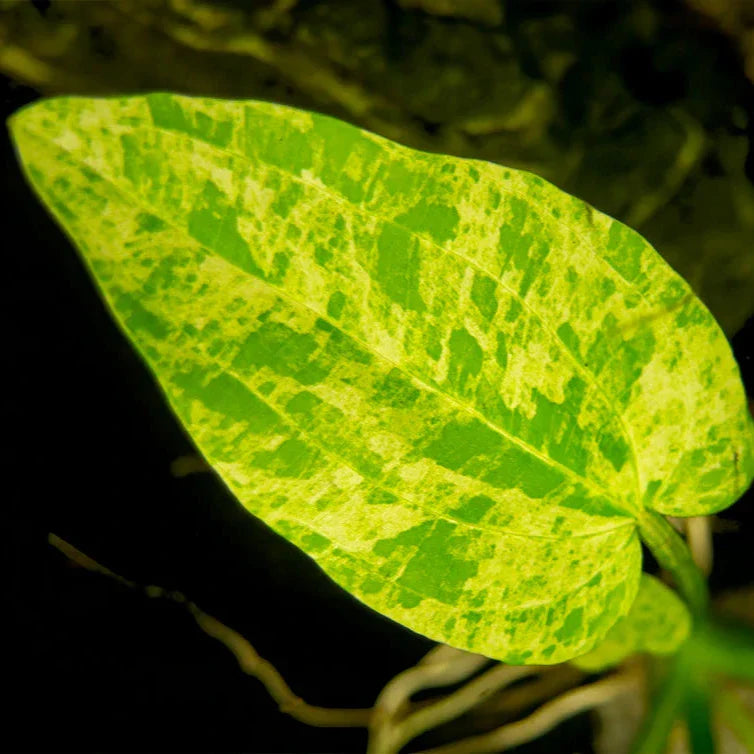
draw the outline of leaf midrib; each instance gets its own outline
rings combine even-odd
[[[523,538],[530,538],[554,541],[562,541],[568,538],[583,538],[596,537],[610,533],[627,526],[635,526],[634,519],[626,517],[626,521],[611,527],[584,533],[570,533],[561,537],[517,532],[503,527],[473,523],[454,517],[447,512],[440,511],[419,501],[415,501],[385,484],[384,480],[371,478],[366,475],[340,454],[324,445],[305,430],[298,426],[288,413],[284,412],[269,401],[267,397],[247,384],[239,374],[212,359],[207,360],[220,367],[228,374],[242,384],[245,388],[321,452],[325,455],[335,459],[364,479],[370,479],[371,485],[367,489],[377,488],[391,493],[411,507],[430,513],[436,519],[442,518],[461,526],[485,532]]]

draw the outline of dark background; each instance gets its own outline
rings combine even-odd
[[[227,649],[203,634],[182,606],[149,597],[77,567],[46,543],[52,531],[111,569],[136,582],[174,589],[241,633],[278,668],[295,692],[314,705],[368,707],[388,679],[417,661],[433,644],[361,605],[327,579],[310,560],[241,509],[211,473],[175,478],[170,463],[193,448],[163,401],[158,387],[113,323],[70,245],[23,181],[5,129],[0,156],[3,249],[2,284],[4,481],[2,494],[9,591],[4,603],[6,642],[3,748],[28,751],[159,750],[281,752],[358,752],[366,749],[365,731],[311,728],[280,713],[259,682],[242,674]],[[731,336],[750,396],[754,393],[754,229],[727,216],[729,195],[748,202],[754,176],[750,123],[713,100],[722,89],[729,106],[754,114],[754,96],[736,40],[680,3],[647,3],[663,22],[651,37],[606,50],[603,37],[622,24],[623,6],[534,2],[526,13],[538,20],[579,15],[578,54],[556,83],[560,111],[547,122],[548,143],[593,145],[603,162],[588,157],[559,184],[619,217],[636,210],[594,177],[618,169],[634,194],[653,179],[631,165],[653,161],[651,139],[664,113],[686,107],[701,125],[707,145],[670,198],[640,228],[678,269],[682,268]],[[385,2],[391,13],[379,54],[391,62],[434,32],[509,34],[525,14],[515,3],[502,3],[504,21],[482,24],[477,20],[440,18]],[[714,593],[752,584],[751,553],[754,504],[751,493],[721,517],[739,527],[716,534]],[[109,71],[136,70],[134,60],[119,58],[114,27],[90,25],[80,20],[93,62],[90,79],[93,92],[131,90]],[[615,97],[597,73],[612,70],[636,111],[616,133],[588,112]],[[20,106],[55,90],[9,71],[0,83],[0,114],[3,120]],[[522,751],[590,751],[589,721],[584,715]],[[342,106],[310,93],[294,76],[276,74],[269,99],[288,99],[345,117]],[[452,139],[453,118],[426,114],[403,120],[409,144],[419,132],[425,149]],[[528,81],[548,80],[541,70],[546,54],[518,38],[516,60]],[[515,139],[474,138],[469,149],[501,159],[516,153]],[[60,4],[36,3],[22,20],[47,23]],[[548,148],[534,149],[530,138],[519,153],[547,168]],[[141,72],[133,91],[152,88]],[[58,63],[62,71],[79,63],[64,56]],[[693,230],[705,255],[687,243]],[[702,200],[714,195],[722,206],[709,208]],[[430,64],[417,80],[432,80]],[[703,229],[718,228],[707,242]]]

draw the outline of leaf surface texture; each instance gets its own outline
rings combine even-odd
[[[200,450],[245,507],[307,553],[336,581],[372,608],[433,639],[513,663],[555,663],[589,651],[632,604],[639,585],[641,553],[634,520],[643,507],[683,517],[724,509],[746,489],[754,471],[753,434],[740,377],[725,337],[703,304],[638,234],[531,174],[483,162],[418,152],[327,117],[262,102],[236,102],[153,94],[130,98],[46,100],[15,114],[10,126],[29,180],[76,245],[118,321],[157,378],[171,405]]]

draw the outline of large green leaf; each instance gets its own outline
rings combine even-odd
[[[676,515],[697,515],[726,507],[746,488],[754,472],[753,433],[736,364],[724,337],[706,308],[639,235],[533,175],[487,163],[416,152],[330,118],[266,103],[220,101],[156,94],[114,99],[58,98],[34,104],[12,117],[11,130],[30,181],[81,252],[114,315],[158,379],[171,405],[200,449],[244,506],[314,558],[331,577],[374,609],[434,639],[511,662],[558,662],[590,650],[632,603],[638,587],[641,555],[635,520],[645,506]]]
[[[628,614],[618,620],[601,643],[586,655],[576,658],[572,662],[581,669],[591,672],[602,671],[621,662],[631,654],[643,652],[659,655],[667,655],[677,651],[690,634],[691,617],[687,608],[675,593],[653,576],[643,573],[636,598]]]

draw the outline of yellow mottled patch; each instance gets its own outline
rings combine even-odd
[[[333,470],[332,475],[333,483],[340,489],[348,490],[354,488],[363,482],[363,477],[350,467],[341,466]]]

